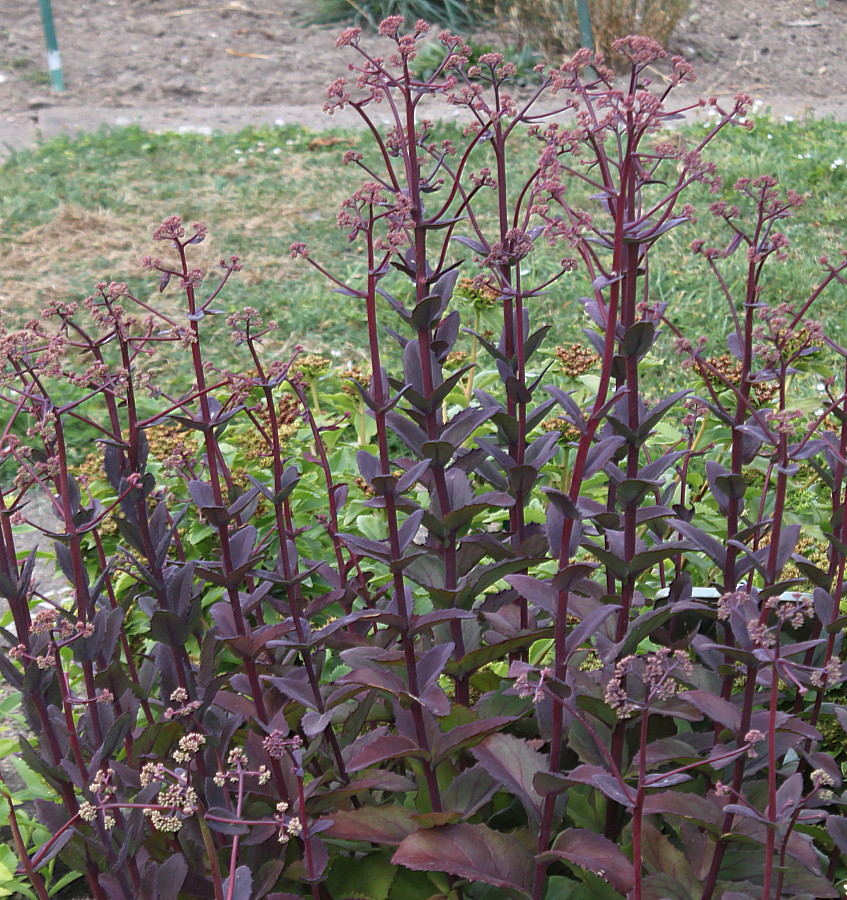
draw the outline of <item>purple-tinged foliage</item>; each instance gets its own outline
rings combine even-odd
[[[705,149],[724,127],[745,124],[746,97],[721,110],[699,144],[688,147],[661,130],[689,110],[672,107],[673,87],[693,77],[688,63],[674,58],[666,87],[653,91],[647,77],[664,52],[646,37],[627,37],[615,45],[633,64],[623,84],[588,50],[539,74],[538,91],[521,104],[507,93],[512,69],[495,53],[469,68],[463,40],[443,32],[444,62],[429,81],[417,81],[408,68],[427,25],[405,35],[394,16],[379,31],[395,45],[387,61],[366,51],[357,28],[341,35],[356,83],[334,82],[326,108],[352,107],[372,130],[377,162],[349,150],[343,162],[363,167],[367,180],[343,205],[338,223],[362,249],[364,277],[332,273],[316,249],[297,242],[290,251],[325,275],[367,320],[371,376],[355,386],[368,420],[349,448],[344,416],[315,406],[297,355],[268,363],[262,341],[273,326],[249,307],[225,320],[246,358],[243,375],[216,365],[213,328],[223,288],[241,264],[231,256],[214,287],[189,257],[207,229],[170,217],[153,232],[167,252],[142,263],[184,306],[156,308],[122,284],[101,284],[83,306],[54,304],[40,321],[0,334],[0,390],[6,411],[0,443],[0,590],[12,610],[2,673],[20,694],[31,734],[21,738],[21,757],[57,794],[35,810],[53,837],[32,848],[12,816],[16,847],[39,900],[49,896],[40,870],[56,855],[85,877],[94,900],[345,898],[725,898],[837,898],[847,850],[837,729],[845,726],[842,604],[847,546],[847,355],[809,314],[821,291],[845,280],[846,261],[821,260],[822,281],[796,304],[769,304],[763,273],[786,256],[787,239],[776,227],[801,201],[769,177],[737,182],[738,208],[718,199],[710,211],[728,227],[726,246],[691,245],[727,300],[727,353],[716,356],[683,328],[685,312],[651,300],[652,245],[696,218],[686,194],[695,182],[723,191]],[[599,375],[566,383],[546,369],[528,310],[544,291],[569,299],[569,275],[581,266],[592,289],[580,302]],[[33,555],[18,553],[19,528],[38,528],[72,590],[66,603],[40,593]],[[656,395],[642,365],[664,333],[671,336],[693,389]],[[152,382],[149,362],[165,351],[190,357],[194,381],[176,393]],[[433,97],[458,107],[468,121],[463,144],[439,139],[423,108]],[[461,326],[459,296],[498,318],[499,335]],[[825,372],[817,409],[798,401],[796,385],[807,372]],[[746,280],[740,288],[724,275],[723,260],[746,248]],[[509,166],[515,151],[538,154],[534,172],[521,179]],[[35,496],[47,499],[58,525],[28,518]],[[806,520],[792,502],[801,487],[819,502]],[[451,355],[469,335],[471,364],[451,367]],[[571,199],[578,182],[590,187],[590,210]],[[98,465],[78,464],[81,446],[96,448]],[[392,123],[384,133],[370,113],[376,103]],[[557,263],[545,271],[543,244],[553,246]]]

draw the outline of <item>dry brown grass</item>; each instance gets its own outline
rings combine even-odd
[[[94,212],[69,204],[61,204],[50,221],[14,237],[7,236],[4,241],[4,264],[0,284],[0,306],[8,320],[17,321],[38,316],[45,302],[60,299],[66,301],[71,298],[70,275],[78,270],[80,259],[96,258],[116,270],[135,264],[140,254],[137,246],[138,230],[129,220],[117,218],[107,212]]]
[[[161,254],[166,259],[166,249],[149,243],[149,222],[126,216],[118,217],[106,211],[91,211],[72,204],[60,204],[49,221],[17,236],[4,236],[4,268],[0,277],[0,307],[7,322],[12,324],[38,317],[46,302],[80,300],[92,290],[96,281],[127,280],[142,276],[141,256]],[[302,276],[304,270],[286,257],[252,252],[238,283],[249,286]],[[281,217],[290,219],[304,213],[293,204],[285,203],[256,211],[239,225],[239,231],[248,236],[270,234]],[[229,255],[229,249],[213,233],[208,240],[193,250],[193,261],[208,272],[214,271],[222,255]]]
[[[618,66],[623,60],[611,49],[616,38],[631,34],[644,34],[666,46],[671,33],[690,5],[690,0],[591,0],[590,7],[591,20],[596,50],[602,51],[612,65]],[[502,28],[521,42],[539,49],[549,57],[554,59],[563,53],[573,53],[580,45],[576,0],[495,0],[495,11]]]

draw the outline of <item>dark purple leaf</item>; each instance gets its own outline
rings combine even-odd
[[[808,459],[824,451],[828,446],[827,442],[823,440],[810,440],[802,444],[794,444],[789,447],[789,458],[794,459]]]
[[[402,735],[396,735],[386,734],[371,744],[363,748],[352,756],[347,766],[348,772],[354,772],[392,759],[423,756],[423,752],[414,741]]]
[[[451,702],[437,681],[426,686],[421,692],[419,697],[420,703],[434,715],[439,717],[448,715],[451,708]]]
[[[188,865],[185,861],[185,857],[178,853],[174,853],[165,860],[159,868],[156,880],[159,888],[159,900],[178,900],[180,891],[188,871]]]
[[[429,468],[430,464],[429,460],[423,460],[409,468],[404,475],[400,476],[396,484],[396,489],[397,493],[403,493],[419,480],[425,471]]]
[[[343,685],[353,684],[385,691],[397,697],[407,692],[403,681],[396,675],[387,671],[378,671],[368,668],[359,668],[343,675],[337,679],[336,684]]]
[[[427,439],[425,433],[406,418],[395,411],[390,411],[386,416],[390,429],[397,434],[410,450],[419,453],[423,444]]]
[[[304,840],[304,849],[303,866],[306,880],[310,882],[316,882],[320,880],[325,872],[328,861],[328,850],[323,840],[314,834],[310,834]],[[250,900],[248,894],[243,900]]]
[[[229,535],[230,547],[232,558],[232,569],[238,569],[247,563],[251,554],[257,534],[257,530],[253,525],[248,525]]]
[[[57,856],[59,852],[63,849],[75,834],[75,829],[70,828],[58,837],[47,848],[46,844],[41,849],[32,855],[32,860],[36,869],[40,869]]]
[[[565,776],[561,774],[548,771],[543,771],[536,774],[533,780],[534,787],[541,796],[546,797],[550,794],[559,794],[567,790],[570,785],[569,779]]]
[[[776,571],[781,572],[791,558],[802,532],[802,526],[799,524],[791,524],[783,527],[780,532],[776,563]]]
[[[290,675],[272,678],[271,683],[285,695],[311,709],[316,709],[318,704],[311,686],[308,681],[307,672],[303,669],[293,671]]]
[[[597,874],[603,873],[604,876],[615,889],[625,894],[632,888],[634,879],[633,866],[630,860],[625,856],[616,843],[603,836],[587,829],[569,828],[558,835],[550,851],[541,855],[540,860],[549,862],[555,859],[564,859],[579,867],[587,869]]]
[[[339,803],[343,807],[351,797],[366,791],[377,790],[392,792],[408,792],[416,790],[416,785],[414,781],[399,774],[383,769],[369,770],[364,777],[353,780],[348,784],[343,784],[335,789],[322,791],[312,795],[309,799],[311,808],[316,814],[325,810],[333,810],[332,819],[320,820],[329,823],[337,816],[335,810],[339,810]]]
[[[415,616],[413,620],[414,622],[413,633],[420,633],[427,631],[434,625],[444,622],[453,620],[477,618],[473,612],[467,610],[451,609],[446,610],[439,610],[419,616]]]
[[[664,453],[643,467],[638,473],[638,477],[645,480],[654,480],[671,466],[687,455],[687,451],[673,451]]]
[[[372,482],[374,477],[380,472],[381,468],[378,458],[372,454],[363,450],[357,452],[356,457],[360,474],[368,483]]]
[[[620,346],[620,353],[624,358],[633,357],[640,359],[650,350],[655,339],[656,327],[652,322],[640,321],[631,326],[626,332]]]
[[[736,359],[741,360],[743,359],[743,345],[737,333],[733,331],[727,338],[727,346],[730,352]]]
[[[555,507],[561,515],[568,519],[577,520],[581,519],[582,515],[578,507],[573,501],[568,494],[553,488],[545,488],[544,492],[553,507]]]
[[[471,651],[456,663],[452,662],[446,667],[448,675],[461,677],[475,671],[490,662],[501,659],[510,653],[529,646],[537,640],[551,637],[553,633],[553,627],[549,627],[503,640],[496,644],[484,646],[477,650]]]
[[[640,613],[631,623],[627,631],[626,636],[619,650],[622,654],[634,653],[641,641],[648,637],[658,628],[674,616],[684,612],[690,611],[703,614],[706,609],[703,604],[695,601],[677,601],[676,603],[652,608]]]
[[[612,775],[604,772],[593,775],[592,781],[602,793],[611,799],[620,804],[627,807],[632,807],[634,803],[634,792],[623,786],[617,778]]]
[[[691,821],[715,834],[720,834],[722,825],[722,809],[714,801],[696,794],[673,791],[667,791],[660,793],[650,794],[645,798],[643,810],[645,815],[665,815],[676,816],[687,821]]]
[[[677,784],[684,783],[691,780],[691,775],[681,772],[665,774],[657,773],[650,776],[645,780],[645,786],[649,788],[655,788],[668,787]]]
[[[237,817],[231,810],[221,807],[212,806],[207,810],[206,819],[209,828],[217,832],[228,835],[245,835],[249,833],[249,826],[241,824],[237,821]]]
[[[364,806],[358,809],[348,810],[333,810],[331,817],[332,825],[324,831],[327,836],[341,840],[351,840],[396,846],[407,836],[416,831],[417,827],[412,819],[416,810],[396,805],[389,806]]]
[[[552,584],[556,591],[569,591],[579,589],[580,587],[585,588],[587,584],[585,580],[598,566],[594,563],[572,563],[559,570],[552,580]]]
[[[490,776],[477,764],[463,771],[451,780],[442,793],[442,799],[446,808],[458,811],[466,818],[475,814],[485,805],[489,802],[498,790],[498,786]]]
[[[438,763],[449,754],[458,750],[467,748],[492,732],[501,731],[505,726],[514,721],[513,717],[497,716],[456,726],[448,731],[438,735],[434,743],[432,750],[434,762]]]
[[[525,463],[539,470],[556,455],[558,437],[556,432],[551,432],[535,440],[526,448],[525,457]]]
[[[699,549],[707,555],[719,568],[724,569],[726,562],[726,548],[718,541],[700,529],[680,519],[669,519],[667,524],[688,539]]]
[[[572,392],[565,392],[554,386],[547,386],[545,389],[563,409],[569,422],[577,427],[580,431],[584,430],[585,423],[583,414],[581,409],[572,396]]]
[[[477,240],[464,236],[453,236],[451,239],[469,248],[474,252],[483,256],[487,256],[490,251],[489,247]]]
[[[755,822],[766,824],[769,820],[754,808],[740,803],[729,803],[724,808],[725,812],[734,814],[742,817],[751,819]],[[762,837],[760,842],[764,842],[764,837]]]
[[[826,823],[826,828],[828,833],[842,854],[847,858],[847,817],[839,816],[830,814],[827,818]]]
[[[493,413],[491,409],[469,407],[454,416],[442,433],[442,439],[450,442],[455,446],[463,444],[472,433],[481,425],[490,418]]]
[[[597,277],[592,281],[592,286],[595,291],[601,291],[607,287],[608,287],[623,280],[624,276],[621,272],[616,274],[606,275],[604,274]]]
[[[689,900],[696,895],[690,886],[682,883],[671,875],[662,873],[645,876],[642,880],[642,894],[643,900]]]
[[[591,636],[595,634],[606,619],[620,608],[617,604],[605,604],[594,609],[576,626],[571,630],[567,636],[565,647],[565,656],[569,658],[582,647],[585,642],[589,640]]]
[[[326,712],[320,715],[315,711],[310,710],[303,716],[302,723],[303,732],[310,738],[314,737],[325,730],[331,721],[332,713]]]
[[[403,523],[399,530],[399,536],[400,550],[403,551],[412,541],[418,533],[425,511],[421,509],[411,513]]]
[[[741,713],[739,709],[728,701],[708,691],[702,690],[694,690],[681,693],[679,697],[694,706],[715,722],[719,723],[729,729],[734,733],[741,727]]]
[[[271,859],[264,863],[259,869],[255,879],[254,888],[254,900],[262,900],[267,894],[271,887],[276,884],[285,865],[285,861],[281,859]]]
[[[533,779],[538,772],[546,770],[547,766],[546,757],[532,748],[523,740],[508,734],[498,733],[489,736],[472,750],[480,765],[500,784],[509,792],[519,797],[531,819],[540,824],[544,801],[535,788]]]
[[[803,775],[796,772],[784,781],[777,790],[776,798],[777,804],[777,820],[783,822],[788,820],[796,809],[801,800],[803,792]]]
[[[252,882],[252,875],[250,869],[246,866],[241,866],[236,869],[235,874],[228,877],[223,883],[222,890],[227,898],[233,900],[251,900]]]
[[[519,841],[508,835],[497,832],[484,825],[474,825],[465,823],[418,831],[404,838],[392,858],[393,863],[418,871],[444,872],[476,882],[527,891],[531,888],[534,866],[534,855]]]
[[[623,436],[615,435],[603,439],[592,445],[587,454],[583,477],[588,478],[600,471],[614,456],[621,447],[627,442]]]
[[[540,610],[554,616],[558,599],[558,591],[549,583],[527,575],[515,574],[506,576],[504,580],[517,591],[520,596],[527,600]]]
[[[453,652],[455,645],[451,642],[444,642],[436,645],[425,653],[418,663],[418,675],[420,684],[426,686],[435,681],[442,675],[446,664]]]

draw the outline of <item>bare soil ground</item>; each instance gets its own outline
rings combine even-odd
[[[39,110],[51,107],[247,107],[291,104],[314,110],[322,105],[326,84],[345,71],[346,63],[333,44],[340,27],[299,25],[310,5],[293,0],[52,0],[67,89],[63,95],[51,92],[46,74],[43,35],[37,4],[29,0],[0,0],[0,121],[36,119]],[[698,92],[707,95],[747,91],[778,112],[802,113],[806,109],[847,119],[847,2],[843,0],[693,0],[689,13],[673,35],[670,49],[690,57],[699,72]]]

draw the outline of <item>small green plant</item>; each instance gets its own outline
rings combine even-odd
[[[520,48],[507,47],[502,50],[504,61],[515,66],[514,83],[523,87],[537,83],[538,77],[535,68],[542,60],[540,54],[526,45]],[[438,43],[428,43],[421,47],[412,64],[412,72],[421,80],[429,80],[443,61],[443,49]],[[469,49],[468,58],[470,65],[477,65],[482,55],[495,52],[496,48],[491,45],[482,45],[472,39],[467,39],[467,45]]]
[[[463,0],[312,0],[313,10],[304,18],[311,23],[326,23],[347,21],[371,28],[376,31],[381,21],[390,16],[401,15],[409,25],[421,19],[454,29],[463,30],[478,24],[482,10]]]

